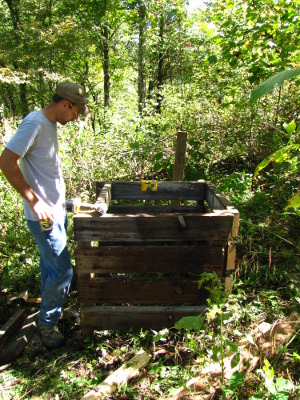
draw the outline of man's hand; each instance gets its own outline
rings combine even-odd
[[[54,220],[54,216],[52,212],[52,209],[45,203],[41,200],[38,199],[36,203],[35,201],[34,204],[29,203],[29,204],[33,211],[35,213],[39,220],[43,220],[47,219]]]

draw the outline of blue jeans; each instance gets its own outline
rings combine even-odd
[[[51,231],[42,231],[39,221],[35,221],[27,220],[28,226],[39,248],[40,252],[41,289],[41,302],[39,318],[38,322],[39,326],[52,325],[57,325],[62,312],[62,307],[66,300],[69,290],[73,272],[67,247],[67,237],[66,233],[67,221],[67,217],[62,221],[53,221],[53,227]]]

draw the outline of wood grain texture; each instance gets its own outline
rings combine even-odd
[[[81,325],[84,327],[93,329],[126,330],[131,328],[135,329],[139,329],[142,327],[146,329],[160,329],[164,327],[173,327],[175,323],[183,317],[199,315],[205,311],[205,306],[196,305],[198,306],[108,306],[86,307],[82,307],[81,312]]]
[[[233,215],[233,223],[231,233],[232,237],[237,237],[239,229],[239,212],[229,201],[216,187],[215,185],[210,182],[206,182],[206,199],[209,205],[214,212],[219,212],[225,210],[229,212]]]
[[[79,280],[77,284],[80,305],[103,304],[166,304],[204,304],[208,293],[205,288],[198,289],[198,281],[185,280],[181,277],[177,278],[171,277],[169,279],[160,280],[153,278],[143,279],[108,279],[100,278]]]
[[[167,241],[165,242],[184,241],[217,240],[226,242],[231,231],[233,220],[233,214],[226,213],[218,215],[210,214],[185,214],[184,219],[187,227],[184,230],[176,214],[155,214],[115,215],[107,214],[100,217],[95,215],[77,214],[74,218],[74,233],[76,241],[98,241],[105,242],[109,241],[124,242],[129,241],[144,242]]]
[[[144,192],[141,191],[141,182],[115,181],[111,183],[111,198],[114,200],[172,200],[176,199],[187,200],[205,200],[206,185],[205,181],[189,182],[157,181],[157,191],[153,193],[150,189]],[[106,182],[97,182],[96,186],[97,196],[98,197]]]
[[[145,273],[175,273],[189,272],[194,273],[211,272],[215,271],[218,276],[222,276],[225,262],[225,249],[220,246],[212,246],[204,245],[200,246],[192,245],[179,245],[171,246],[161,245],[155,246],[151,245],[147,246],[134,246],[104,246],[85,248],[77,247],[75,250],[75,256],[77,271],[79,273],[94,273],[98,274],[115,273],[136,273],[140,274]]]

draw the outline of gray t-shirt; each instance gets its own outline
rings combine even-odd
[[[65,214],[65,186],[60,165],[58,151],[57,124],[49,121],[42,111],[34,111],[27,115],[20,125],[17,132],[6,146],[10,150],[20,156],[19,163],[20,168],[25,179],[32,188],[37,196],[50,206],[56,219],[61,219]],[[27,201],[23,200],[25,219],[37,221],[38,219],[31,209]]]

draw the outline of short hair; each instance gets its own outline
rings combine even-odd
[[[53,101],[56,103],[58,103],[64,100],[66,99],[64,99],[60,96],[58,94],[54,94],[52,98],[52,102]]]

